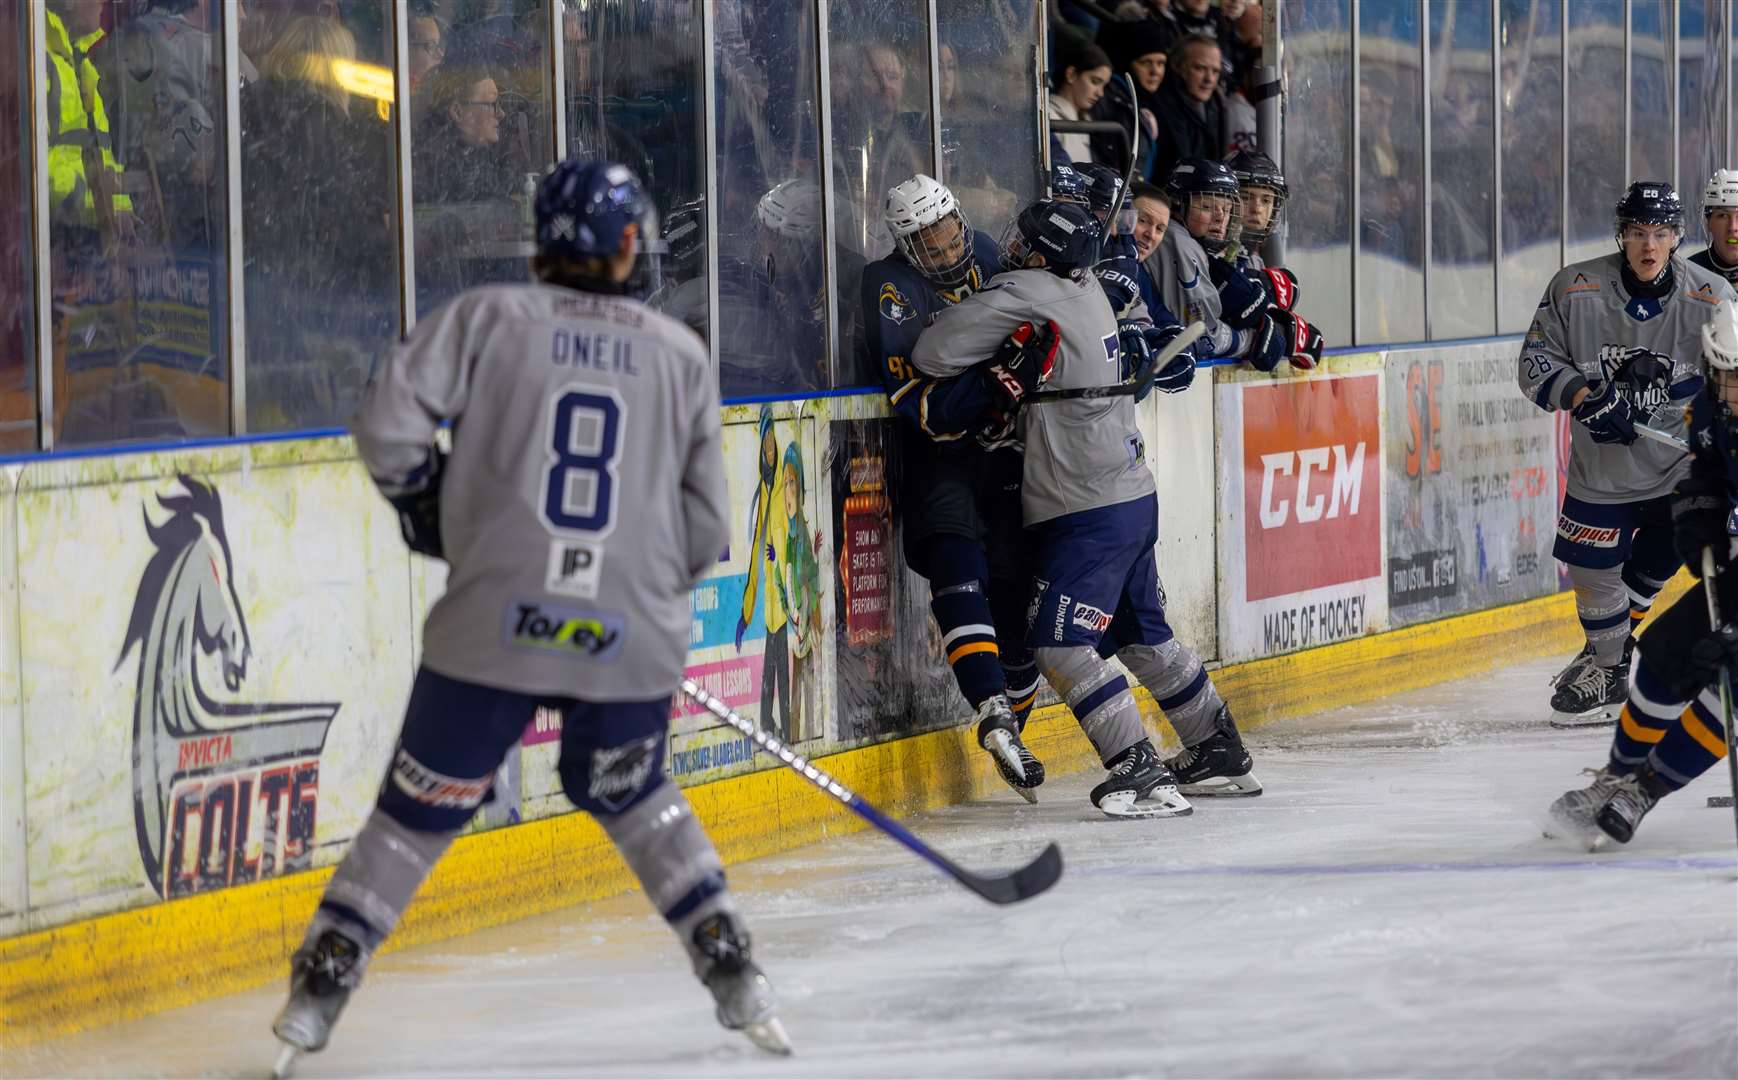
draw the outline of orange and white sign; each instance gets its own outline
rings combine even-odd
[[[1225,659],[1277,654],[1366,634],[1386,622],[1382,480],[1382,385],[1379,371],[1288,379],[1228,382],[1220,385],[1222,535],[1227,541],[1220,594],[1232,601],[1224,606],[1221,647]]]

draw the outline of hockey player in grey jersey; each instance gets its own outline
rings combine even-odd
[[[1176,816],[1192,809],[1146,735],[1126,680],[1107,660],[1114,654],[1151,691],[1186,746],[1202,746],[1222,734],[1215,753],[1225,759],[1216,780],[1247,795],[1260,791],[1234,728],[1226,732],[1229,714],[1201,663],[1173,634],[1165,619],[1153,551],[1158,536],[1156,491],[1130,396],[1033,401],[1020,410],[1017,429],[1025,448],[1022,494],[1023,521],[1035,547],[1035,579],[1028,615],[1028,641],[1046,678],[1068,703],[1111,774],[1090,795],[1095,805],[1111,816]],[[1079,206],[1043,201],[1023,209],[1003,244],[1004,271],[987,288],[940,313],[918,341],[912,360],[926,375],[943,378],[976,365],[1022,323],[1055,322],[1061,342],[1048,384],[1061,389],[1103,386],[1118,381],[1118,327],[1108,299],[1089,271],[1098,249],[1095,221]]]
[[[1738,289],[1738,171],[1722,169],[1715,172],[1706,184],[1703,195],[1703,219],[1710,246],[1688,257],[1690,262],[1725,278],[1727,282]]]
[[[422,662],[378,803],[329,883],[292,965],[290,998],[273,1026],[285,1049],[280,1074],[300,1052],[319,1051],[374,951],[394,928],[423,879],[490,792],[494,773],[541,706],[562,715],[559,775],[568,799],[597,819],[688,952],[696,974],[715,998],[718,1021],[772,1052],[789,1053],[772,991],[753,959],[716,851],[664,768],[668,718],[688,641],[691,588],[728,543],[719,403],[705,348],[690,330],[623,294],[649,226],[651,202],[627,167],[569,160],[544,180],[536,198],[538,283],[473,288],[427,318],[385,361],[353,425],[358,449],[373,478],[397,510],[411,548],[450,563],[449,587],[427,616]],[[444,461],[433,445],[443,421],[453,422],[453,451]]]
[[[1553,276],[1517,357],[1520,390],[1542,410],[1571,410],[1574,420],[1565,495],[1553,555],[1568,565],[1586,646],[1555,679],[1551,704],[1557,725],[1609,723],[1624,699],[1633,634],[1659,590],[1681,564],[1672,544],[1670,494],[1689,466],[1683,451],[1650,439],[1638,441],[1638,425],[1677,431],[1683,425],[1685,405],[1703,384],[1699,333],[1720,303],[1738,299],[1724,280],[1688,263],[1677,251],[1684,229],[1682,206],[1672,187],[1659,181],[1632,184],[1616,207],[1617,252],[1567,266]]]

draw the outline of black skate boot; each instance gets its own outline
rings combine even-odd
[[[1179,792],[1190,797],[1251,797],[1261,795],[1262,785],[1252,774],[1253,760],[1243,745],[1228,706],[1222,705],[1216,720],[1213,734],[1167,760],[1166,767],[1174,774]]]
[[[1176,779],[1160,759],[1149,739],[1144,739],[1115,756],[1107,765],[1110,775],[1090,792],[1090,800],[1102,812],[1111,817],[1157,817],[1184,816],[1192,813],[1192,807],[1178,791]]]
[[[1021,741],[1019,724],[1005,695],[997,694],[984,701],[977,711],[977,738],[980,746],[989,752],[1002,779],[1031,804],[1037,801],[1035,790],[1045,780],[1045,772],[1042,764]]]
[[[774,1054],[789,1055],[793,1050],[777,1014],[777,999],[764,973],[752,960],[748,933],[729,912],[720,912],[701,921],[691,935],[696,973],[715,999],[717,1020],[726,1029],[741,1032],[759,1048]]]
[[[1564,728],[1602,726],[1615,723],[1617,712],[1626,700],[1629,669],[1627,654],[1616,666],[1604,667],[1594,662],[1586,663],[1573,677],[1553,694],[1550,704],[1553,711],[1551,726]]]
[[[1584,644],[1582,648],[1566,666],[1552,678],[1550,685],[1553,691],[1558,690],[1576,679],[1582,668],[1593,662],[1594,653],[1591,644]]]
[[[1672,789],[1663,782],[1651,767],[1643,765],[1637,772],[1619,781],[1605,803],[1598,811],[1595,819],[1600,830],[1607,836],[1619,843],[1628,843],[1644,816]]]
[[[1586,788],[1569,790],[1552,803],[1548,811],[1549,823],[1543,834],[1548,838],[1564,838],[1596,849],[1604,841],[1596,823],[1596,817],[1608,799],[1626,778],[1626,774],[1613,771],[1608,765],[1595,769],[1583,769],[1584,773],[1594,778]]]
[[[298,1055],[324,1050],[332,1028],[347,1002],[352,990],[359,984],[366,954],[362,946],[337,929],[326,929],[311,945],[305,944],[293,955],[289,999],[274,1022],[273,1033],[284,1044],[273,1076],[280,1080],[288,1077]]]

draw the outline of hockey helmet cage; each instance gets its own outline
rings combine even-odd
[[[1721,169],[1716,171],[1709,179],[1704,189],[1703,202],[1703,213],[1706,215],[1716,209],[1738,209],[1738,170]]]
[[[1052,167],[1050,182],[1050,197],[1053,201],[1085,205],[1089,204],[1089,183],[1074,166],[1067,164],[1057,164]]]
[[[1271,157],[1258,150],[1242,150],[1226,161],[1246,196],[1253,189],[1265,189],[1272,193],[1273,204],[1265,225],[1255,226],[1246,207],[1242,216],[1240,243],[1249,248],[1259,247],[1274,231],[1289,195],[1289,190],[1285,177]]]
[[[1738,372],[1738,309],[1729,303],[1720,303],[1701,330],[1703,355],[1711,371]]]
[[[928,280],[943,288],[955,288],[969,280],[973,259],[970,229],[956,198],[948,187],[926,174],[920,173],[888,190],[884,205],[883,219],[901,255]],[[938,237],[924,233],[932,227],[947,221],[957,222],[957,229],[945,250],[938,252],[933,245]]]
[[[1206,158],[1194,157],[1181,160],[1167,179],[1166,190],[1173,203],[1173,219],[1182,221],[1188,229],[1190,206],[1196,199],[1217,198],[1224,199],[1229,213],[1224,235],[1220,237],[1196,233],[1192,227],[1189,231],[1208,254],[1219,254],[1230,244],[1240,239],[1241,204],[1240,189],[1237,178],[1227,164]]]
[[[1673,226],[1677,237],[1680,241],[1684,234],[1684,215],[1682,202],[1671,185],[1662,181],[1638,181],[1630,185],[1615,209],[1615,234],[1621,246],[1624,227],[1629,224],[1668,225]]]
[[[1084,206],[1052,200],[1041,200],[1026,207],[1008,227],[1004,234],[1001,249],[1004,268],[1010,270],[1025,268],[1032,253],[1043,255],[1046,268],[1060,277],[1078,277],[1097,261],[1102,238],[1097,222]]]
[[[539,256],[583,260],[614,257],[620,250],[623,233],[631,225],[638,225],[639,243],[644,244],[655,232],[654,205],[631,168],[618,163],[570,158],[557,165],[538,187],[535,201],[536,247]]]

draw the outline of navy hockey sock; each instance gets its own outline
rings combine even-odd
[[[985,586],[989,574],[983,547],[967,537],[939,535],[927,542],[926,562],[929,569],[932,595],[931,609],[942,634],[943,650],[964,698],[974,709],[1005,689],[993,621]]]
[[[1653,749],[1676,724],[1678,717],[1684,714],[1687,703],[1676,697],[1645,655],[1638,652],[1634,657],[1628,699],[1620,712],[1610,752],[1610,767],[1614,772],[1630,773],[1646,760]]]
[[[1727,748],[1718,691],[1710,687],[1702,691],[1681,714],[1678,722],[1669,729],[1648,756],[1648,761],[1660,782],[1669,790],[1678,790],[1725,758]]]

